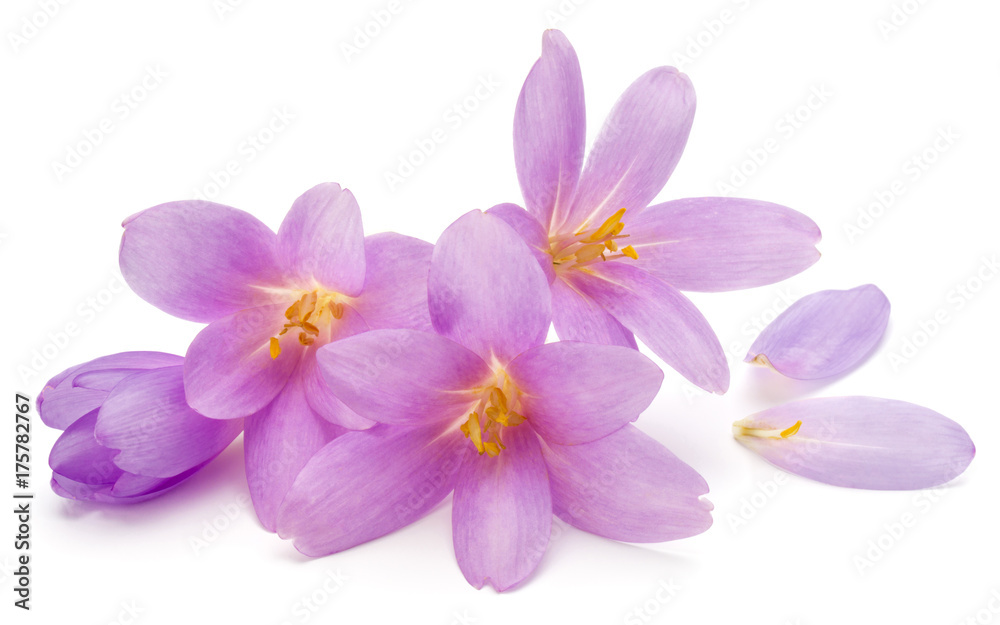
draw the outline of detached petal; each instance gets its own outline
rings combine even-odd
[[[558,279],[551,284],[553,315],[553,325],[560,339],[610,345],[616,345],[638,349],[633,333],[626,328],[592,299],[584,295],[569,281]]]
[[[537,437],[528,427],[514,427],[505,432],[506,449],[497,457],[481,456],[469,447],[456,483],[453,504],[453,536],[457,561],[467,581],[478,590],[488,582],[498,591],[504,591],[518,584],[534,571],[546,550],[551,532],[552,504],[547,474]]]
[[[745,361],[768,365],[788,377],[807,380],[831,377],[855,367],[869,355],[883,335],[889,319],[890,303],[882,291],[870,284],[847,290],[827,290],[808,295],[795,302],[766,327],[750,348]]]
[[[688,77],[671,67],[660,67],[647,72],[630,85],[618,100],[605,122],[591,150],[581,177],[570,213],[561,223],[555,223],[552,232],[578,231],[586,226],[596,227],[617,210],[624,207],[629,217],[637,216],[664,187],[681,156],[692,125],[695,108],[695,92]]]
[[[582,76],[576,54],[566,36],[558,30],[551,29],[544,32],[542,54],[527,76],[516,104],[514,127],[514,151],[517,174],[528,211],[544,226],[563,221],[577,185],[584,156],[585,130],[585,108]]]
[[[500,218],[474,210],[461,217],[446,229],[435,246],[428,283],[428,295],[431,317],[435,328],[439,333],[464,345],[488,361],[495,357],[504,364],[527,349],[544,342],[551,319],[551,306],[548,282],[524,241]]]
[[[487,210],[486,214],[497,216],[514,229],[527,245],[532,254],[538,261],[550,284],[555,280],[555,275],[547,232],[541,224],[526,210],[515,204],[506,203],[497,205]]]
[[[835,397],[797,401],[766,410],[734,423],[734,435],[739,442],[781,469],[822,482],[844,487],[883,490],[906,490],[928,488],[948,482],[963,472],[975,456],[975,446],[966,431],[955,422],[932,410],[906,402],[868,397]]]
[[[362,417],[381,423],[412,426],[425,425],[459,417],[476,399],[475,387],[484,387],[492,371],[481,358],[461,345],[436,334],[407,330],[374,330],[325,345],[316,353],[319,367],[334,395]]]
[[[366,278],[363,293],[350,303],[361,315],[372,329],[407,329],[432,331],[427,301],[427,278],[434,246],[424,241],[395,233],[389,232],[370,236],[365,239],[365,252],[367,260]]]
[[[562,341],[538,346],[522,354],[507,366],[507,372],[522,393],[522,412],[536,432],[547,442],[568,445],[587,443],[608,435],[634,420],[650,405],[662,383],[663,373],[649,358],[630,348]]]
[[[721,345],[710,325],[690,300],[672,286],[637,268],[617,262],[608,262],[594,266],[591,277],[574,280],[580,291],[595,301],[631,331],[660,358],[690,381],[703,389],[720,394],[725,392],[729,385],[729,370]]]
[[[366,263],[361,211],[352,193],[335,183],[322,183],[307,191],[296,200],[278,230],[278,256],[282,267],[297,278],[296,282],[317,283],[328,289],[353,297],[360,293],[364,284]]]
[[[440,428],[389,428],[380,426],[363,432],[348,432],[329,443],[312,457],[295,480],[278,513],[277,532],[283,539],[293,539],[296,548],[306,555],[319,556],[335,553],[374,539],[406,526],[425,515],[452,490],[462,451],[468,444],[457,430],[443,435]]]
[[[681,290],[711,292],[750,288],[781,281],[808,268],[821,257],[815,246],[822,237],[818,226],[805,215],[783,206],[761,201],[735,198],[705,197],[676,200],[650,207],[627,224],[628,241],[638,252],[637,265]]]
[[[122,274],[128,284],[139,296],[165,312],[184,319],[206,323],[267,301],[267,296],[259,287],[280,284],[275,251],[277,237],[268,227],[248,213],[215,203],[200,201],[182,201],[159,205],[125,219],[119,257]]]
[[[659,542],[689,537],[706,531],[712,524],[712,504],[700,498],[709,492],[708,484],[696,471],[675,456],[661,444],[630,424],[608,436],[584,445],[567,446],[551,444],[542,447],[548,469],[555,513],[568,523],[596,535],[627,542]]]

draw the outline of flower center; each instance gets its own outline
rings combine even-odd
[[[298,340],[302,345],[307,346],[314,343],[320,332],[319,326],[324,322],[324,317],[329,316],[328,323],[336,319],[341,319],[344,313],[344,308],[342,303],[338,301],[338,293],[317,289],[312,291],[306,292],[285,311],[286,322],[277,336],[270,338],[269,345],[271,358],[276,359],[281,353],[279,338],[290,331],[298,331]]]
[[[558,271],[573,268],[582,268],[595,263],[624,258],[638,259],[638,254],[631,244],[620,249],[617,241],[630,236],[622,233],[624,226],[621,220],[627,209],[621,208],[596,229],[583,229],[566,238],[560,236],[550,237],[550,252],[553,258],[553,264]]]
[[[502,371],[497,374],[497,385],[485,388],[476,407],[469,415],[467,421],[460,426],[460,430],[473,444],[480,455],[485,454],[495,458],[506,448],[502,441],[504,428],[518,426],[527,419],[513,409],[517,408],[519,392],[506,374]]]

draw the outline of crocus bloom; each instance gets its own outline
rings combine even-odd
[[[40,417],[46,425],[65,431],[53,446],[49,461],[53,471],[52,488],[58,494],[66,498],[107,503],[134,503],[158,496],[189,478],[225,449],[242,432],[242,420],[221,421],[207,418],[194,411],[184,402],[183,359],[179,356],[156,352],[125,352],[96,359],[62,372],[47,383],[37,401]]]
[[[695,111],[695,94],[687,76],[668,66],[647,71],[626,90],[610,113],[583,167],[585,128],[583,85],[577,56],[565,36],[555,29],[544,33],[542,54],[525,80],[515,111],[514,148],[516,169],[527,211],[510,203],[489,210],[515,227],[543,266],[551,285],[554,326],[560,338],[636,347],[636,336],[664,361],[698,386],[718,394],[727,391],[730,376],[721,345],[704,317],[679,290],[712,292],[746,288],[777,282],[804,270],[818,259],[819,228],[807,217],[783,206],[755,200],[710,197],[682,199],[648,206],[666,184],[686,144]]]
[[[771,408],[734,423],[733,432],[738,441],[781,469],[822,482],[845,487],[881,490],[904,490],[928,488],[948,482],[963,472],[975,456],[975,446],[967,433],[959,424],[932,410],[903,401],[866,397],[833,397],[802,400]]]
[[[352,409],[380,424],[368,431],[347,433],[325,446],[307,464],[288,493],[279,512],[278,532],[308,556],[334,553],[385,534],[418,519],[454,489],[453,538],[458,564],[469,583],[480,589],[486,582],[503,591],[519,583],[533,571],[547,547],[553,512],[567,522],[598,535],[633,542],[662,541],[696,535],[711,526],[710,504],[699,497],[709,490],[703,478],[664,448],[630,424],[650,404],[661,384],[662,372],[646,357],[630,348],[574,342],[543,344],[551,317],[546,277],[515,232],[499,218],[473,210],[444,231],[435,248],[428,284],[430,311],[437,334],[407,330],[372,331],[329,344],[318,352],[319,364],[334,392]]]
[[[120,255],[122,274],[138,295],[171,315],[208,324],[188,347],[184,365],[184,384],[189,405],[208,417],[221,419],[246,418],[245,448],[248,482],[255,507],[263,526],[273,530],[274,515],[286,489],[308,457],[346,429],[366,428],[372,424],[336,400],[316,369],[316,350],[329,342],[373,328],[430,328],[426,299],[426,278],[432,246],[425,242],[392,233],[363,237],[360,209],[352,193],[332,182],[312,188],[295,201],[276,234],[249,213],[205,201],[179,201],[153,207],[125,220]]]
[[[847,290],[828,290],[807,295],[794,303],[765,328],[750,348],[745,361],[772,367],[775,371],[792,378],[806,380],[825,378],[843,373],[855,367],[871,353],[883,335],[888,323],[890,304],[883,291],[870,284]]]

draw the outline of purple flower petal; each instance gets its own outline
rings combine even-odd
[[[906,402],[868,397],[835,397],[802,400],[771,408],[734,423],[734,435],[739,442],[781,469],[819,481],[838,486],[879,490],[906,490],[928,488],[948,482],[963,472],[975,456],[975,447],[966,431],[955,422],[932,410]]]
[[[518,584],[534,571],[546,549],[551,532],[552,504],[547,474],[537,437],[528,427],[514,427],[505,432],[506,449],[497,457],[481,456],[469,447],[456,482],[453,503],[453,537],[457,561],[467,581],[478,590],[488,582],[498,591],[504,591]]]
[[[301,377],[305,390],[305,396],[311,409],[321,417],[330,423],[351,430],[363,430],[372,427],[376,422],[365,418],[357,414],[336,397],[325,380],[315,355],[306,354],[301,362],[299,371],[291,377]]]
[[[365,263],[364,236],[360,209],[353,194],[335,183],[322,183],[308,190],[297,199],[285,217],[278,231],[277,248],[279,262],[297,284],[318,284],[327,289],[353,297],[361,292],[365,279]]]
[[[695,108],[695,92],[688,77],[671,67],[660,67],[646,72],[628,87],[612,109],[591,150],[581,177],[570,213],[562,223],[554,223],[551,232],[577,231],[588,225],[595,228],[620,208],[626,208],[629,218],[639,214],[663,188],[681,156],[692,125]]]
[[[521,392],[521,413],[546,442],[568,445],[587,443],[608,435],[634,420],[649,406],[661,385],[663,373],[649,358],[630,348],[563,341],[538,346],[524,352],[505,369]]]
[[[94,435],[99,445],[119,451],[113,462],[126,472],[161,478],[172,477],[210,460],[223,451],[244,428],[240,419],[224,421],[209,419],[193,411],[185,401],[182,366],[178,365],[137,373],[121,381],[110,393],[98,412]]]
[[[390,232],[370,236],[365,239],[365,252],[367,259],[366,280],[362,294],[350,303],[373,329],[397,329],[401,328],[426,331],[433,331],[427,303],[427,280],[433,247],[430,243],[414,238]]]
[[[806,380],[826,378],[842,373],[858,365],[875,347],[884,333],[889,319],[890,303],[882,291],[870,284],[847,290],[828,290],[807,295],[794,303],[765,328],[750,348],[745,361],[768,365],[788,377]]]
[[[474,210],[461,217],[446,229],[435,245],[428,282],[428,295],[431,317],[437,332],[464,345],[488,361],[495,357],[504,364],[527,349],[544,341],[551,319],[551,311],[548,281],[524,242],[512,228],[499,218]]]
[[[530,214],[526,210],[515,204],[506,203],[497,205],[489,209],[485,213],[498,217],[514,229],[527,245],[532,254],[538,261],[550,284],[555,280],[555,274],[553,266],[553,258],[550,252],[548,234],[542,225]]]
[[[283,313],[287,306],[283,303],[241,311],[214,322],[203,329],[190,344],[184,361],[184,378],[187,400],[191,407],[207,417],[223,419],[249,416],[265,407],[283,387],[300,360],[302,347],[292,332],[280,337],[281,355],[277,358],[271,358],[268,341],[279,332],[285,320]]]
[[[42,422],[51,427],[62,430],[66,429],[82,417],[99,408],[109,392],[102,390],[67,386],[62,388],[46,388],[40,397],[44,399],[44,408],[39,404],[38,409]]]
[[[461,454],[468,444],[458,431],[442,435],[440,428],[405,428],[380,426],[361,432],[349,432],[333,440],[313,456],[295,480],[280,508],[277,520],[277,532],[283,539],[294,539],[296,548],[306,555],[319,556],[338,552],[382,536],[405,526],[422,517],[439,503],[452,489]]]
[[[247,418],[244,441],[247,482],[256,513],[263,526],[270,531],[275,531],[279,506],[296,477],[312,456],[325,445],[345,431],[323,419],[311,409],[304,393],[301,377],[295,375],[267,408]]]
[[[177,486],[199,471],[206,465],[201,464],[178,475],[167,478],[157,478],[126,473],[119,477],[105,498],[103,492],[98,492],[93,500],[105,503],[136,503],[156,497]]]
[[[424,425],[458,417],[477,398],[474,387],[484,387],[492,378],[492,371],[481,358],[461,345],[436,334],[407,330],[375,330],[327,344],[318,351],[317,358],[320,369],[334,394],[350,408],[363,417],[382,423],[412,426]]]
[[[818,226],[806,216],[786,207],[762,201],[735,198],[706,197],[681,199],[649,207],[627,224],[628,242],[639,252],[635,264],[681,290],[714,292],[749,288],[774,283],[797,274],[815,263],[821,257],[814,245],[822,238]]]
[[[528,211],[546,228],[551,222],[560,223],[564,220],[578,181],[583,160],[585,137],[585,109],[582,76],[576,54],[563,32],[551,29],[544,32],[542,53],[525,80],[516,105],[514,127],[514,151],[517,174]]]
[[[711,327],[692,302],[672,286],[637,268],[622,263],[609,262],[594,266],[592,278],[575,280],[579,289],[629,329],[660,358],[690,381],[703,389],[720,394],[725,392],[729,385],[729,370],[722,347]]]
[[[125,219],[119,257],[122,274],[129,286],[141,297],[155,306],[175,316],[193,321],[210,322],[240,310],[264,303],[266,296],[258,287],[281,283],[275,254],[276,236],[269,228],[248,213],[222,205],[201,201],[182,201],[159,205]]]
[[[553,507],[557,515],[568,523],[593,534],[628,542],[658,542],[689,537],[706,531],[712,524],[712,504],[700,498],[709,492],[709,486],[700,475],[659,443],[633,426],[628,425],[608,436],[587,444],[571,446],[550,444],[543,447],[552,493]]]
[[[560,339],[610,345],[616,345],[638,349],[634,335],[593,300],[581,293],[574,285],[572,281],[557,278],[551,286],[554,327]]]
[[[55,472],[77,483],[89,485],[111,484],[124,472],[115,465],[113,461],[118,452],[101,446],[94,437],[94,428],[97,420],[98,412],[94,411],[71,424],[55,442],[49,456],[49,466]]]

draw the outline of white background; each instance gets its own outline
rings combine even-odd
[[[998,124],[997,4],[986,2],[723,0],[712,2],[478,2],[402,0],[387,26],[349,58],[344,49],[389,0],[345,3],[247,1],[222,15],[213,1],[67,3],[48,19],[34,0],[3,3],[1,249],[6,394],[37,394],[46,380],[68,366],[112,352],[141,349],[182,353],[200,326],[172,318],[119,287],[116,258],[122,218],[152,205],[214,191],[216,200],[249,211],[275,228],[297,195],[320,181],[340,181],[359,197],[368,234],[390,229],[432,241],[460,213],[506,201],[520,202],[512,156],[512,115],[520,84],[539,53],[543,28],[563,28],[578,52],[584,74],[590,140],[617,97],[634,78],[653,66],[679,63],[694,81],[700,103],[686,152],[661,198],[714,195],[737,167],[755,171],[731,193],[781,203],[811,215],[824,231],[819,264],[784,283],[736,293],[693,295],[732,356],[733,387],[723,398],[696,392],[669,369],[662,392],[638,424],[702,473],[711,485],[716,524],[706,534],[680,542],[637,546],[606,541],[560,524],[538,571],[522,589],[504,595],[468,587],[453,558],[449,500],[412,527],[339,555],[311,561],[260,527],[247,501],[239,442],[192,482],[153,502],[130,507],[79,505],[49,491],[46,457],[58,434],[34,422],[33,612],[12,609],[13,516],[2,515],[0,549],[3,613],[18,623],[128,623],[134,605],[137,623],[469,622],[704,623],[921,623],[1000,622],[997,524],[1000,425],[996,399],[1000,282],[982,262],[1000,252],[996,195]],[[933,408],[965,425],[979,452],[966,474],[937,492],[870,492],[839,489],[793,477],[777,485],[775,470],[730,438],[731,421],[791,399],[851,394],[903,399]],[[855,372],[825,383],[794,383],[739,363],[757,331],[753,325],[807,292],[878,284],[893,302],[892,321],[879,351]],[[447,138],[392,190],[384,176],[439,127]],[[107,117],[113,128],[73,170],[59,178],[53,167]],[[244,142],[267,127],[276,108],[295,116],[251,161]],[[219,188],[205,187],[233,159],[240,171]],[[746,162],[771,137],[778,149],[760,166]],[[941,311],[949,320],[927,338],[920,327]],[[860,213],[898,182],[889,207]],[[894,538],[888,531],[909,513],[914,521]],[[134,89],[142,100],[129,109],[120,98]],[[894,364],[908,339],[921,345]],[[13,475],[4,475],[3,498],[13,492]],[[59,338],[69,322],[79,329],[68,341]],[[191,544],[197,537],[214,539],[198,551]],[[299,602],[311,595],[324,603],[310,608]],[[814,89],[833,95],[809,100]]]

